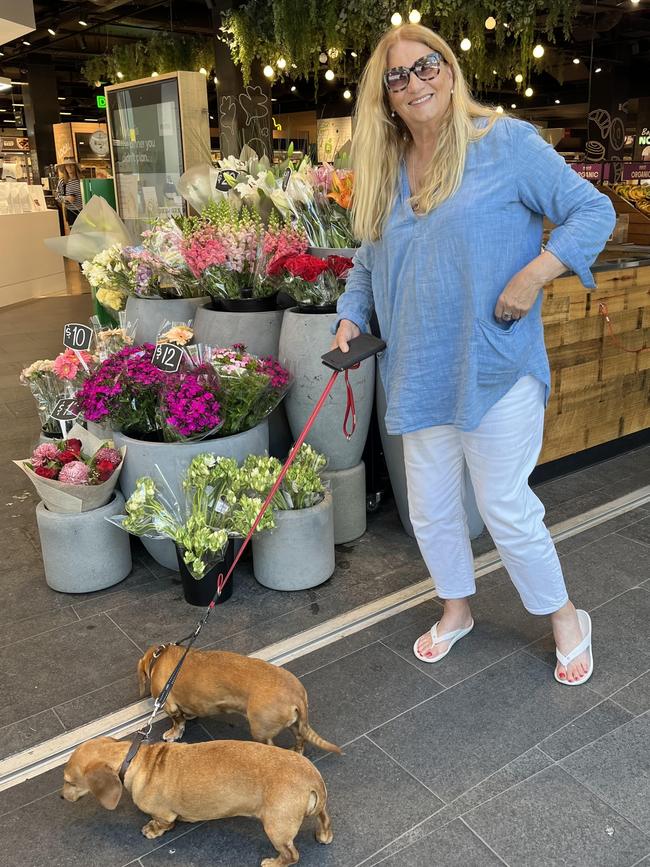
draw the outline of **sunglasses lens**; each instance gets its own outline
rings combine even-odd
[[[418,78],[422,80],[429,80],[434,78],[439,74],[440,68],[440,63],[438,59],[430,56],[415,65],[414,71]]]
[[[409,78],[409,72],[404,69],[394,69],[388,71],[385,75],[385,82],[389,91],[396,92],[402,90],[408,86]]]

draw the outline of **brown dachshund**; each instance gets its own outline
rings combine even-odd
[[[259,818],[269,839],[279,854],[262,860],[261,867],[287,867],[298,862],[300,856],[293,842],[306,816],[315,816],[317,825],[315,835],[318,842],[328,844],[334,839],[327,807],[327,792],[321,775],[310,761],[294,752],[253,742],[227,741],[211,741],[197,744],[159,743],[141,746],[127,770],[124,783],[136,806],[152,818],[141,830],[151,840],[172,829],[177,821],[197,822],[226,817],[245,816]],[[75,750],[64,768],[63,798],[74,802],[90,791],[105,808],[114,811],[120,800],[123,789],[118,773],[131,744],[106,737],[100,737],[84,743]]]
[[[307,694],[301,682],[290,672],[262,660],[224,651],[204,651],[190,650],[164,706],[164,710],[173,722],[172,728],[163,734],[163,740],[174,741],[182,737],[186,720],[214,715],[224,712],[237,712],[247,717],[254,740],[273,746],[273,740],[284,728],[291,728],[295,738],[295,751],[302,753],[306,741],[324,750],[340,754],[340,748],[322,739],[309,725]],[[182,646],[167,645],[162,647],[150,647],[138,662],[138,673],[141,697],[146,695],[148,682],[153,699],[158,696],[185,650]]]

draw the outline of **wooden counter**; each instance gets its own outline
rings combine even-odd
[[[627,351],[650,347],[650,259],[640,262],[621,263],[621,267],[606,265],[593,268],[597,289],[587,291],[575,275],[560,277],[545,287],[542,313],[545,326],[545,338],[552,374],[552,391],[546,414],[544,442],[539,464],[551,461],[650,427],[650,348],[645,351]],[[614,338],[599,308],[600,303],[607,305]]]

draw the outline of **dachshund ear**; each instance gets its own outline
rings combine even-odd
[[[88,768],[87,775],[87,783],[89,789],[103,807],[109,810],[114,810],[117,806],[122,795],[123,787],[117,773],[107,763],[97,763]]]
[[[148,690],[147,687],[149,682],[148,671],[148,665],[151,655],[151,651],[147,651],[144,656],[140,658],[137,669],[139,688],[139,693],[141,698],[148,694]]]

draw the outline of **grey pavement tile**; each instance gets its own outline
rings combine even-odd
[[[104,612],[111,613],[119,609],[123,606],[131,606],[134,602],[147,599],[166,590],[171,585],[169,581],[163,578],[155,578],[144,566],[139,566],[123,581],[111,588],[111,592],[100,592],[72,598],[73,609],[81,619]]]
[[[76,621],[79,619],[71,605],[10,623],[3,625],[0,637],[0,647],[5,646],[24,639],[42,635]]]
[[[371,731],[368,736],[448,803],[597,703],[598,697],[591,691],[564,688],[555,683],[547,665],[520,651]]]
[[[523,867],[569,867],[630,867],[650,851],[650,839],[592,794],[558,766],[553,766],[466,814],[463,820],[508,864]]]
[[[332,844],[325,846],[316,842],[313,837],[314,819],[306,819],[296,839],[301,867],[351,867],[394,838],[405,827],[409,827],[431,814],[440,804],[437,798],[384,754],[362,737],[349,747],[344,757],[327,757],[317,764],[328,789],[328,808],[331,814],[334,837]],[[175,843],[172,857],[165,846],[141,860],[146,867],[181,863],[199,867],[246,867],[258,864],[262,858],[274,854],[259,822],[238,819],[210,822]],[[391,791],[391,798],[378,798],[375,793]]]
[[[18,785],[13,786],[0,792],[0,816],[19,809],[46,796],[60,791],[62,784],[62,767],[56,767],[51,770],[30,779]]]
[[[550,630],[549,618],[531,615],[523,608],[519,596],[504,568],[480,577],[477,583],[477,593],[470,600],[475,626],[471,633],[455,645],[451,652],[438,663],[426,663],[416,659],[412,650],[416,638],[428,630],[440,616],[440,608],[426,603],[418,607],[422,616],[416,628],[410,627],[383,639],[384,643],[427,674],[446,686],[450,686],[483,669],[522,647],[534,641]]]
[[[546,508],[565,503],[591,493],[604,486],[603,476],[594,472],[589,468],[558,477],[535,486],[534,491]]]
[[[64,731],[63,726],[52,710],[47,710],[38,714],[0,728],[0,760],[29,748],[43,741],[60,734]]]
[[[131,672],[127,676],[69,700],[56,705],[54,709],[67,730],[75,728],[134,703],[140,700],[136,669],[137,664],[134,659]],[[109,677],[113,674],[109,669],[105,675]]]
[[[559,760],[591,743],[610,731],[626,723],[632,718],[632,714],[611,701],[605,700],[600,704],[586,712],[540,743],[538,747],[555,760]]]
[[[447,827],[456,819],[480,804],[491,799],[535,774],[552,763],[551,759],[535,747],[520,756],[439,810],[426,820],[411,828],[365,862],[363,867],[372,867],[386,857],[396,853],[440,828]]]
[[[612,694],[611,698],[633,714],[638,715],[650,710],[650,672],[647,672],[631,682],[620,690]]]
[[[322,737],[340,745],[348,742],[385,721],[441,691],[442,687],[434,680],[425,676],[383,645],[375,644],[360,650],[302,677],[302,681],[309,695],[310,723]]]
[[[650,669],[650,595],[640,589],[636,588],[623,593],[590,613],[592,621],[592,646],[594,658],[594,672],[588,684],[591,689],[603,696],[608,696]],[[550,666],[555,666],[555,646],[551,635],[527,649],[527,652],[541,658]]]
[[[556,544],[557,552],[561,556],[597,541],[615,532],[621,532],[624,536],[627,527],[631,533],[636,524],[647,519],[647,511],[637,508],[624,513],[584,531],[571,536]]]
[[[70,595],[53,591],[46,583],[40,553],[37,562],[30,559],[26,561],[21,560],[18,567],[4,570],[0,574],[0,582],[3,588],[2,607],[0,611],[0,624],[5,625],[71,606]]]
[[[105,616],[101,615],[71,624],[35,639],[28,639],[0,650],[0,686],[4,699],[0,712],[0,725],[6,725],[37,713],[65,700],[79,696],[103,685],[107,671],[115,679],[134,671],[139,654],[131,641]]]
[[[406,610],[396,615],[378,622],[367,628],[347,636],[313,652],[286,663],[284,667],[299,676],[315,670],[355,651],[374,643],[378,640],[407,628],[417,631],[421,624],[423,617],[422,608],[427,608],[426,616],[430,618],[432,609],[437,611],[439,616],[442,607],[434,601],[433,607],[430,603],[425,603]]]
[[[447,867],[491,867],[491,865],[504,865],[503,861],[488,848],[461,820],[457,819],[442,829],[434,832],[408,847],[383,860],[372,862],[383,867],[430,867],[435,864]]]
[[[647,579],[648,574],[647,550],[643,545],[621,537],[617,533],[560,557],[568,592],[576,607],[590,610]]]
[[[650,547],[650,515],[627,527],[618,530],[619,535],[628,538]],[[648,551],[645,556],[650,559],[650,551]]]
[[[608,803],[627,819],[650,836],[650,753],[647,746],[650,736],[650,715],[646,714],[632,720],[624,726],[605,735],[597,741],[561,761],[562,767],[604,801]],[[650,853],[650,839],[647,848]]]

